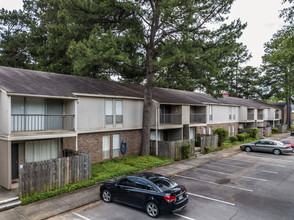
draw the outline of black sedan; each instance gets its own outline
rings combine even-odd
[[[117,179],[111,180],[102,184],[100,188],[100,196],[105,202],[109,202],[114,201],[128,205],[145,210],[149,216],[156,217],[160,214],[180,211],[186,207],[188,202],[188,198],[187,191],[185,187],[174,182],[170,179],[162,175],[149,172],[145,172],[132,176],[124,177]]]

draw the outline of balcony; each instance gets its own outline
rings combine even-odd
[[[206,123],[206,114],[202,113],[204,114],[190,114],[190,122],[193,123]]]
[[[181,124],[182,122],[182,115],[180,114],[161,114],[160,117],[160,123],[163,124]]]
[[[254,113],[249,113],[247,116],[247,120],[254,120]]]
[[[262,114],[258,114],[258,120],[263,120],[264,119],[264,115]]]
[[[24,131],[37,131],[56,130],[74,130],[74,115],[53,115],[33,114],[12,114],[11,117],[11,131],[13,132]]]

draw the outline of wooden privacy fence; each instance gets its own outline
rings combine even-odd
[[[212,149],[216,149],[218,146],[218,135],[216,134],[209,135],[203,134],[197,134],[197,140],[200,141],[201,152],[205,152],[205,147],[210,147]]]
[[[180,160],[183,158],[182,153],[182,146],[188,144],[192,145],[191,146],[190,152],[191,156],[193,156],[195,152],[195,147],[194,149],[195,144],[195,140],[193,139],[185,139],[187,140],[169,141],[158,141],[158,156],[170,158],[176,160]],[[156,154],[156,141],[154,140],[150,140],[150,154],[155,156]]]
[[[43,192],[63,187],[69,184],[87,180],[91,178],[91,156],[87,154],[78,154],[78,155],[37,162],[26,163],[20,166],[19,179],[20,179],[19,186],[19,191],[21,196],[24,197],[32,194],[38,192]]]

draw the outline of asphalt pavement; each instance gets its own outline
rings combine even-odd
[[[54,197],[40,201],[24,206],[20,206],[13,209],[2,212],[0,212],[0,219],[14,220],[15,219],[19,220],[20,219],[44,219],[52,217],[86,205],[100,200],[99,193],[100,184],[98,184],[69,193],[59,196]],[[173,176],[181,172],[204,165],[205,164],[238,154],[242,152],[238,146],[228,149],[208,154],[198,157],[180,161],[174,163],[169,165],[155,168],[149,171],[161,174],[167,176]],[[280,140],[289,137],[289,132],[284,134],[278,135],[271,137],[271,139]]]

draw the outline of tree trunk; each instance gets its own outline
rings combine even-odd
[[[151,113],[152,97],[153,79],[154,75],[153,70],[153,63],[152,65],[153,57],[153,49],[149,47],[146,51],[146,70],[147,68],[146,75],[146,82],[144,94],[144,100],[143,121],[142,142],[141,155],[145,156],[150,154],[150,119]]]
[[[286,100],[287,112],[287,116],[286,114],[287,120],[286,118],[287,128],[290,129],[291,127],[291,113],[292,115],[291,108],[291,103],[290,99],[291,100],[290,96],[287,96]]]

